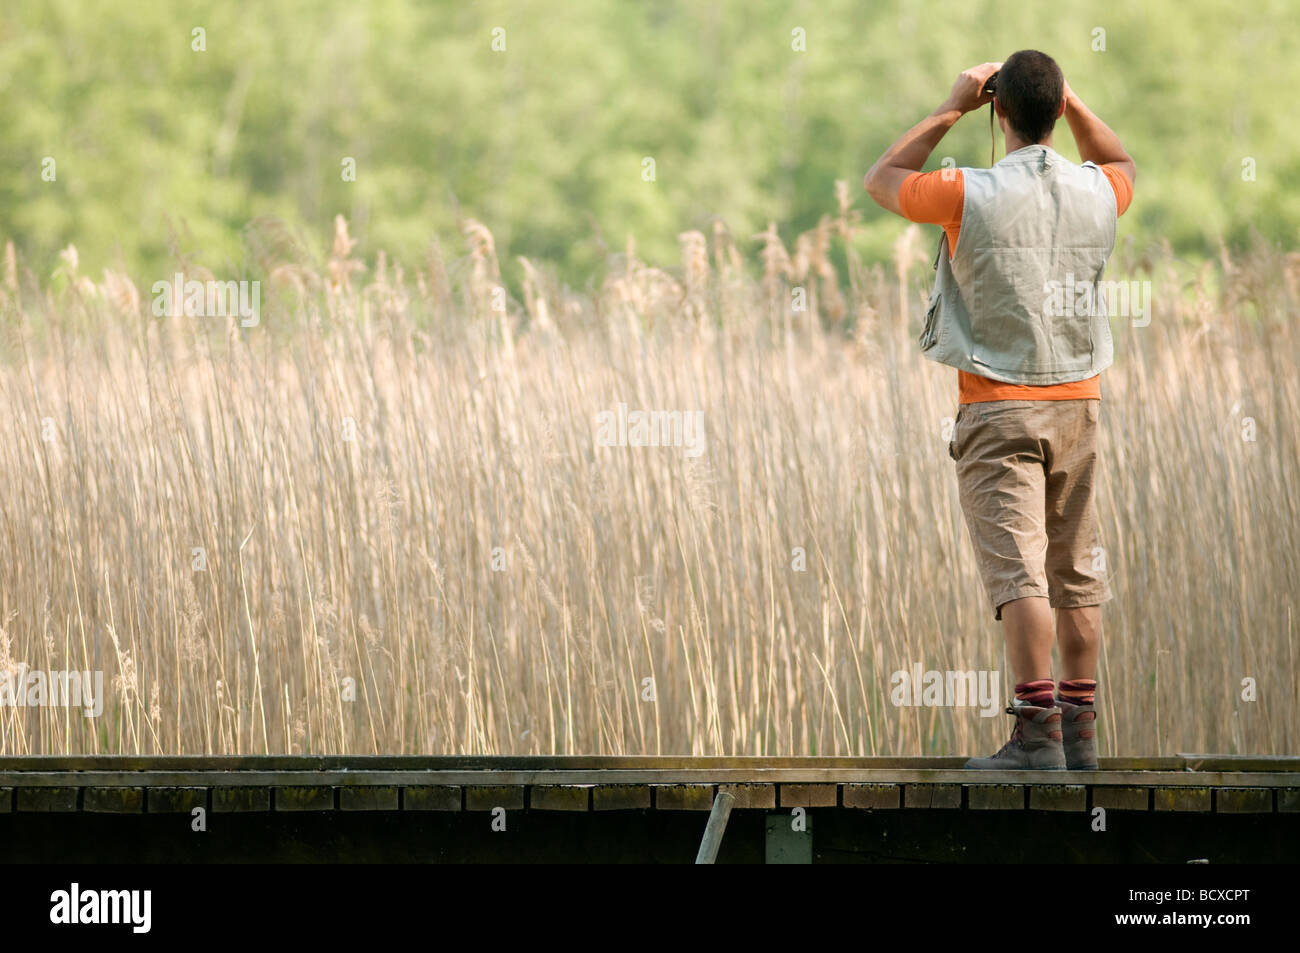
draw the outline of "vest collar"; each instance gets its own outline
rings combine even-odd
[[[1044,171],[1057,164],[1066,160],[1050,147],[1040,144],[1026,146],[1006,155],[997,165],[1034,165],[1040,171]]]

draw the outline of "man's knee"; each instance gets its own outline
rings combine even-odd
[[[1102,608],[1100,604],[1072,607],[1060,607],[1056,609],[1057,630],[1059,636],[1087,643],[1099,639],[1102,631]]]

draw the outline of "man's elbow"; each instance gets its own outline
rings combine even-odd
[[[881,200],[882,191],[880,177],[878,176],[876,167],[874,167],[864,176],[864,188],[873,200],[878,204],[883,204]]]
[[[1113,163],[1129,181],[1130,187],[1135,184],[1136,178],[1136,164],[1132,157],[1125,155],[1123,159],[1117,160]]]

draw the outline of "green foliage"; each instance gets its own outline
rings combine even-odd
[[[581,283],[633,232],[642,255],[661,264],[677,259],[677,233],[723,218],[742,242],[774,219],[789,238],[832,208],[834,180],[847,179],[865,216],[861,252],[883,256],[903,224],[872,205],[859,186],[864,171],[893,138],[939,103],[960,69],[1031,45],[1055,55],[1075,89],[1120,135],[1140,167],[1135,203],[1122,228],[1143,243],[1166,238],[1181,252],[1212,250],[1221,237],[1238,246],[1255,230],[1271,241],[1293,244],[1300,215],[1300,131],[1287,101],[1300,81],[1290,4],[1282,0],[1243,7],[1215,0],[1048,4],[987,0],[934,4],[832,0],[792,5],[765,0],[545,3],[378,0],[365,4],[295,0],[256,5],[146,1],[122,5],[52,0],[0,12],[0,125],[0,239],[13,238],[38,273],[50,274],[61,246],[77,244],[87,273],[119,261],[143,280],[164,273],[180,257],[227,269],[244,260],[241,231],[252,218],[274,215],[325,239],[335,214],[345,214],[365,256],[382,247],[400,259],[419,260],[433,235],[454,238],[458,213],[480,219],[496,234],[509,277],[515,253],[556,263],[565,278]],[[963,120],[936,152],[966,166],[988,164],[988,125],[983,111]],[[1061,123],[1055,145],[1075,159],[1068,128]],[[1257,181],[1242,181],[1243,157],[1256,160]],[[342,180],[344,157],[356,159],[356,182]],[[41,178],[44,157],[56,160],[57,180]],[[190,48],[197,27],[207,32],[204,52]],[[806,52],[791,49],[796,27],[806,33]],[[493,29],[504,28],[505,51],[493,51]],[[655,181],[641,177],[646,156],[655,159]],[[1105,29],[1106,51],[1093,50],[1097,27]]]

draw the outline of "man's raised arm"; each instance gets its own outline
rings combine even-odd
[[[1066,82],[1064,95],[1065,103],[1065,116],[1072,132],[1081,158],[1099,165],[1113,165],[1125,174],[1130,184],[1135,183],[1136,163],[1123,147],[1117,135],[1098,117],[1087,108]]]
[[[932,113],[909,130],[886,150],[864,177],[864,187],[875,201],[885,209],[901,215],[898,198],[900,188],[907,176],[919,171],[948,130],[964,114],[989,102],[993,97],[983,92],[987,80],[1002,67],[1002,63],[985,63],[962,72],[954,84],[947,99]]]

